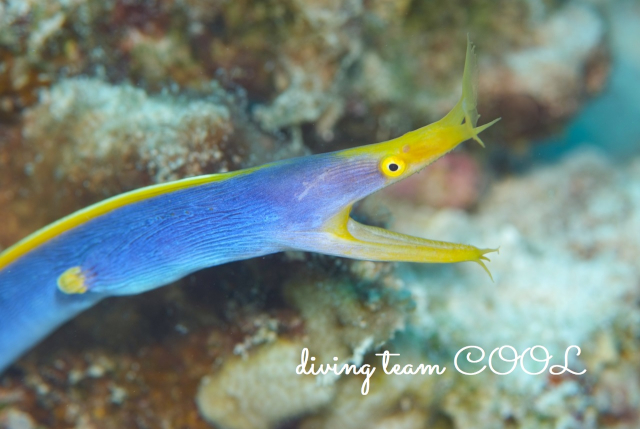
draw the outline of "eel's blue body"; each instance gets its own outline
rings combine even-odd
[[[105,206],[108,210],[81,211],[67,218],[67,222],[40,230],[0,255],[0,372],[59,325],[108,296],[135,294],[162,286],[203,268],[291,249],[313,251],[361,259],[397,261],[438,262],[482,261],[490,250],[405,236],[359,224],[348,217],[352,204],[368,195],[417,171],[470,137],[479,140],[476,135],[489,125],[476,128],[475,95],[468,83],[473,64],[469,47],[461,101],[440,121],[390,141],[344,151],[283,161],[238,173],[214,176],[182,185],[157,185],[153,191],[124,194]]]
[[[311,225],[319,226],[325,217],[341,210],[346,202],[381,184],[382,178],[366,181],[367,186],[358,186],[360,169],[349,170],[353,176],[339,187],[319,183],[315,186],[310,184],[333,166],[339,169],[344,162],[329,154],[278,163],[251,173],[180,190],[121,207],[69,230],[26,254],[0,271],[0,370],[57,326],[107,296],[138,293],[177,280],[194,271],[228,262],[269,254],[287,249],[287,237],[299,230],[308,230]],[[89,293],[66,294],[57,287],[57,279],[67,268],[82,265]],[[318,201],[326,202],[320,207],[315,207]],[[335,193],[330,199],[328,193]]]

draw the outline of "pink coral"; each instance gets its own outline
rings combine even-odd
[[[453,153],[442,158],[422,172],[403,181],[385,192],[392,197],[409,200],[439,208],[447,207],[463,209],[467,209],[475,205],[478,200],[484,181],[482,170],[477,161],[466,153]]]

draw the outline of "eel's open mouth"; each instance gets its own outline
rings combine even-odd
[[[381,228],[365,225],[349,218],[347,222],[347,230],[354,240],[361,243],[360,246],[369,248],[371,252],[379,254],[379,260],[417,262],[446,263],[470,261],[478,263],[487,273],[493,281],[493,277],[483,261],[490,261],[485,255],[500,250],[490,248],[480,249],[470,245],[460,244],[426,239],[397,233]]]

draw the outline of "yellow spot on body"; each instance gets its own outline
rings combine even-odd
[[[85,283],[85,277],[81,270],[81,267],[77,266],[68,269],[62,274],[58,277],[57,282],[58,289],[62,292],[66,294],[82,294],[87,291],[87,287]]]

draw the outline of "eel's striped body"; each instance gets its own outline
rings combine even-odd
[[[59,325],[108,296],[135,294],[162,286],[203,268],[289,249],[312,251],[360,259],[392,261],[439,262],[475,261],[483,265],[484,254],[491,250],[406,236],[359,224],[348,217],[352,204],[370,194],[418,171],[469,138],[479,140],[477,134],[490,125],[476,127],[475,92],[471,78],[474,73],[473,51],[469,45],[463,81],[463,95],[452,111],[440,121],[390,141],[343,151],[288,160],[234,173],[198,177],[142,189],[118,196],[75,213],[33,234],[0,254],[0,372]]]

